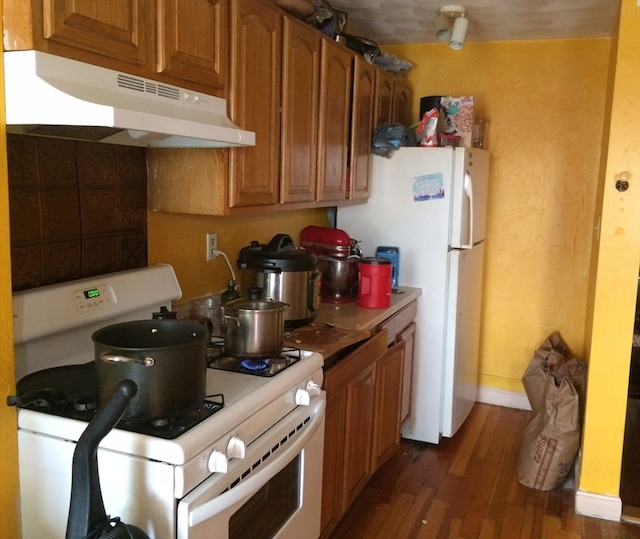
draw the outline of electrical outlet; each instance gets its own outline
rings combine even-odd
[[[217,233],[207,233],[206,236],[207,249],[206,254],[206,259],[207,261],[211,260],[216,259],[218,255],[214,251],[218,250],[218,244],[217,242],[218,238]]]

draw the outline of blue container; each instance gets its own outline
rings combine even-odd
[[[399,265],[399,261],[400,255],[398,247],[390,246],[379,246],[376,251],[376,257],[385,258],[391,260],[392,264],[392,289],[394,290],[398,289]]]

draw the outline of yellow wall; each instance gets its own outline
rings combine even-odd
[[[237,276],[238,272],[236,262],[240,249],[248,245],[253,239],[265,244],[277,233],[289,234],[298,246],[300,231],[307,225],[328,226],[327,210],[318,209],[292,212],[264,213],[252,216],[232,217],[214,217],[148,212],[148,231],[149,263],[167,262],[173,265],[183,292],[183,298],[187,299],[224,289],[227,281],[231,276],[225,260],[220,256],[212,261],[205,261],[206,247],[206,232],[218,232],[218,246],[227,256]]]
[[[0,216],[0,389],[3,402],[0,402],[0,466],[2,476],[0,491],[0,537],[19,537],[19,516],[17,441],[16,412],[14,408],[7,407],[4,402],[6,396],[15,394],[15,378],[13,348],[13,318],[12,313],[10,248],[7,162],[4,93],[0,91],[0,155]],[[0,88],[4,87],[2,60],[0,60]],[[2,8],[2,0],[0,0],[0,12]]]
[[[521,379],[535,349],[549,333],[557,329],[576,353],[582,354],[587,300],[590,254],[604,117],[610,44],[610,39],[574,39],[568,40],[496,42],[467,42],[463,50],[455,52],[445,44],[421,44],[389,46],[384,49],[415,65],[407,76],[414,93],[414,117],[419,118],[419,97],[427,95],[474,95],[478,115],[488,118],[488,147],[491,157],[483,318],[481,337],[480,384],[512,391],[523,391]]]
[[[594,238],[594,253],[592,271],[593,284],[588,319],[586,340],[589,359],[589,371],[580,483],[580,490],[617,496],[619,487],[631,342],[629,337],[633,332],[633,317],[640,262],[640,37],[640,9],[635,0],[623,0],[618,41],[611,63],[614,73],[610,131],[605,141],[606,157],[603,161],[604,175],[598,198],[597,214],[602,216],[599,229],[600,235]],[[631,187],[625,192],[616,191],[615,184],[626,172]]]

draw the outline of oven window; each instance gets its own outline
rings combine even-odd
[[[300,455],[297,455],[292,461],[257,492],[229,519],[229,539],[269,539],[275,535],[299,506],[300,493]]]

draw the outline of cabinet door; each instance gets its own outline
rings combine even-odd
[[[404,342],[405,346],[404,355],[402,393],[401,418],[401,424],[405,421],[408,416],[410,411],[411,395],[411,388],[413,367],[415,344],[416,323],[412,323],[396,337],[396,342]]]
[[[372,472],[376,471],[400,447],[400,431],[404,350],[404,342],[399,342],[391,347],[376,363],[376,399],[372,462]]]
[[[375,390],[375,365],[371,365],[361,372],[359,376],[350,383],[347,388],[346,430],[348,434],[345,444],[343,511],[347,510],[367,483],[372,473],[371,463],[372,449],[372,436]]]
[[[395,121],[395,113],[393,105],[394,85],[394,77],[390,74],[380,69],[376,69],[376,87],[375,100],[376,106],[373,126],[374,128],[381,123],[389,123]]]
[[[284,203],[295,202],[312,202],[315,198],[317,159],[319,70],[321,39],[319,33],[307,25],[285,18],[283,27],[284,31],[282,75],[283,92],[282,107],[281,194],[280,201]]]
[[[371,147],[375,101],[375,68],[364,61],[361,57],[357,56],[355,60],[353,94],[352,129],[351,151],[350,158],[349,199],[367,199],[369,194]]]
[[[317,182],[317,201],[338,201],[347,199],[346,189],[351,107],[351,91],[354,54],[348,50],[328,40],[322,40],[319,123],[318,165]]]
[[[125,70],[127,65],[141,67],[155,73],[155,39],[156,9],[154,0],[97,0],[80,2],[76,0],[42,0],[42,11],[34,7],[33,16],[34,32],[42,29],[44,41],[40,46],[35,42],[36,48],[58,55]]]
[[[406,126],[409,126],[416,123],[419,119],[412,120],[411,102],[412,96],[411,90],[407,85],[395,79],[394,83],[393,94],[393,121],[396,122],[401,123]]]
[[[325,425],[325,455],[328,459],[323,472],[323,483],[322,536],[327,537],[344,513],[366,484],[371,474],[372,437],[374,421],[375,389],[375,370],[376,360],[384,355],[387,349],[387,340],[388,332],[384,330],[369,339],[325,372],[324,386],[327,396],[327,417]]]
[[[224,88],[227,76],[228,44],[229,37],[228,0],[163,0],[158,2],[158,49],[157,68],[160,73],[213,88]]]
[[[231,74],[231,91],[229,96],[232,120],[246,129],[256,133],[256,143],[255,147],[235,148],[230,149],[230,207],[266,205],[275,205],[278,201],[280,142],[281,65],[282,51],[282,20],[280,15],[267,4],[258,0],[233,0],[231,14],[232,43]]]

